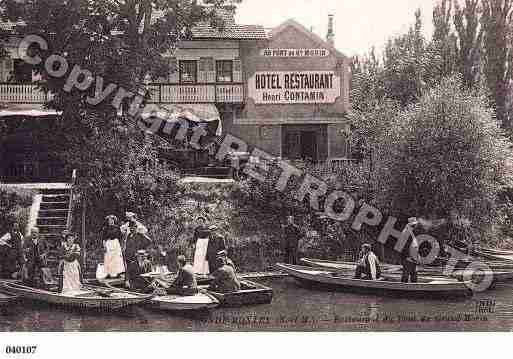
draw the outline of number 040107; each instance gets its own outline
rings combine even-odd
[[[5,353],[8,354],[35,354],[36,352],[37,346],[35,345],[9,345],[5,346]]]

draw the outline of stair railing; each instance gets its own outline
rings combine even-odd
[[[75,168],[72,172],[72,176],[70,186],[70,196],[67,217],[66,228],[71,231],[72,223],[73,212],[74,202],[74,188],[76,184],[77,175],[77,171]]]

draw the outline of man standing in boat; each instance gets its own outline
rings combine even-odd
[[[379,260],[376,256],[371,249],[371,245],[365,242],[362,247],[356,269],[355,274],[355,279],[361,279],[363,273],[365,279],[376,280],[380,278],[381,272]]]
[[[44,241],[39,237],[39,228],[34,227],[31,232],[29,239],[24,242],[23,251],[25,257],[24,270],[24,282],[30,286],[35,287],[44,287],[44,283],[43,270],[46,266],[48,247]]]
[[[416,217],[412,217],[408,219],[408,223],[404,230],[409,232],[410,239],[404,249],[401,255],[402,265],[402,276],[401,281],[404,283],[409,283],[407,282],[416,283],[417,281],[417,266],[419,259],[419,249],[418,242],[414,234],[414,230],[417,226],[419,222]]]
[[[16,275],[23,263],[22,244],[23,246],[23,237],[18,223],[14,222],[11,230],[1,237],[0,238],[0,278],[11,278]]]
[[[300,228],[296,225],[294,221],[294,217],[291,215],[287,217],[287,224],[283,228],[283,238],[285,253],[285,263],[296,265],[298,261],[298,250],[299,242],[302,237],[302,232]]]

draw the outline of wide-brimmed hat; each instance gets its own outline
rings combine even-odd
[[[218,226],[214,225],[212,225],[208,227],[209,230],[214,231],[218,229]]]
[[[419,223],[416,217],[411,217],[409,218],[408,219],[408,223],[411,225],[417,225]]]
[[[218,251],[217,254],[218,257],[223,257],[227,256],[227,254],[226,250],[220,250],[222,251]]]
[[[128,219],[132,219],[136,220],[137,218],[137,214],[133,212],[125,212],[125,217]]]
[[[116,221],[117,223],[118,219],[117,216],[113,215],[109,215],[105,217],[105,220],[108,221],[108,220],[113,219],[115,223]]]
[[[147,256],[147,254],[148,254],[146,250],[139,250],[136,252],[136,256]]]
[[[371,250],[371,248],[372,248],[370,244],[366,243],[365,242],[362,246],[362,248],[365,248]]]
[[[207,218],[204,216],[199,216],[195,219],[198,221],[200,220],[207,221]]]

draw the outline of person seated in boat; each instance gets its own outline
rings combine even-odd
[[[127,277],[126,286],[130,289],[141,292],[148,293],[153,292],[154,287],[151,283],[141,276],[143,274],[148,273],[152,271],[152,267],[150,262],[147,258],[147,252],[144,250],[138,250],[136,253],[136,259],[131,262],[127,264]]]
[[[408,231],[411,238],[410,238],[401,254],[402,274],[401,278],[401,282],[406,283],[410,282],[415,284],[417,281],[417,265],[419,261],[419,247],[418,242],[415,236],[414,231],[419,223],[415,217],[408,218],[408,223],[405,228],[405,231]]]
[[[192,266],[187,263],[185,256],[179,255],[177,258],[178,273],[176,278],[166,290],[167,294],[189,295],[193,295],[198,293],[198,288],[195,274]]]
[[[20,274],[23,261],[23,255],[22,251],[23,237],[18,223],[14,222],[10,231],[0,237],[0,278],[6,278],[10,279],[15,278]]]
[[[236,275],[234,270],[232,266],[227,265],[225,258],[221,257],[217,257],[217,263],[218,269],[212,273],[213,280],[209,287],[209,291],[210,290],[222,293],[238,292],[241,288],[241,285]]]
[[[49,248],[46,242],[40,238],[38,227],[34,227],[31,232],[28,239],[24,241],[23,250],[24,259],[23,272],[23,282],[27,285],[38,288],[38,287],[45,288],[45,283],[43,269],[47,268],[47,256]]]
[[[79,245],[75,243],[76,237],[73,233],[68,233],[66,236],[65,242],[61,244],[60,253],[61,264],[59,267],[59,292],[63,293],[76,291],[81,289],[82,285],[82,279],[81,268],[79,262],[81,249]]]
[[[364,275],[363,279],[376,280],[380,278],[381,274],[380,264],[379,260],[376,256],[371,249],[371,245],[366,243],[362,245],[362,249],[360,253],[359,259],[357,263],[355,274],[355,279],[361,279],[363,274]]]
[[[232,267],[233,268],[235,272],[237,272],[237,268],[233,261],[228,257],[227,252],[226,250],[222,250],[217,253],[217,257],[223,257],[227,265]]]

